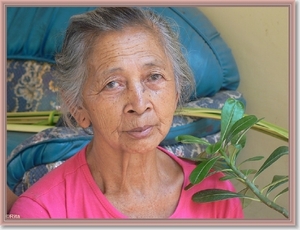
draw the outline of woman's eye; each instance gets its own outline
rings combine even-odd
[[[158,74],[154,74],[149,77],[149,81],[157,81],[161,79],[162,79],[162,75]]]
[[[106,86],[106,88],[111,89],[115,88],[119,86],[119,83],[115,81],[113,81],[109,82]]]

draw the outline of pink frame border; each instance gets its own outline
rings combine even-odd
[[[152,0],[148,2],[138,1],[129,1],[105,0],[95,1],[89,0],[85,1],[79,0],[54,0],[50,1],[32,0],[29,1],[1,0],[0,8],[1,22],[0,26],[2,34],[0,39],[1,55],[0,69],[3,76],[6,76],[6,41],[5,33],[6,7],[11,6],[64,6],[68,5],[81,6],[95,5],[110,6],[114,5],[118,6],[122,5],[159,6],[248,6],[274,6],[289,7],[289,74],[290,78],[289,87],[289,113],[290,117],[289,128],[290,144],[289,142],[290,152],[290,218],[286,220],[204,220],[194,220],[196,219],[187,220],[183,219],[173,220],[162,219],[148,220],[141,219],[137,220],[82,220],[78,219],[74,220],[16,220],[5,218],[5,205],[3,205],[0,213],[1,219],[1,225],[10,226],[32,226],[36,225],[41,226],[178,226],[216,226],[214,227],[224,226],[296,226],[296,186],[295,182],[296,176],[296,120],[295,116],[296,112],[296,36],[296,2],[291,0],[253,0],[249,1],[241,0],[230,1],[214,0],[175,1],[165,0]],[[6,202],[5,184],[6,182],[6,163],[5,154],[3,154],[2,161],[2,167],[3,171],[0,184],[2,188],[0,191],[3,204]],[[0,123],[3,137],[1,140],[2,149],[6,149],[6,112],[1,113],[1,122]],[[3,111],[6,111],[6,78],[2,77],[1,84],[3,87],[1,101]]]

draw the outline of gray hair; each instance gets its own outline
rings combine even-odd
[[[91,11],[87,12],[83,14],[72,16],[68,27],[65,36],[61,51],[56,55],[57,75],[57,82],[59,87],[60,107],[64,120],[68,126],[72,126],[70,108],[77,108],[82,105],[82,89],[87,78],[88,72],[86,60],[95,41],[102,33],[113,31],[119,31],[126,27],[141,26],[152,30],[160,39],[164,47],[166,54],[172,63],[176,85],[176,89],[179,96],[178,106],[182,106],[190,97],[195,88],[195,86],[193,74],[184,56],[185,50],[179,41],[178,25],[170,19],[164,18],[150,10],[134,7],[101,7]]]

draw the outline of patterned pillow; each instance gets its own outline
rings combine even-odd
[[[47,62],[41,62],[30,60],[7,60],[7,112],[14,112],[37,111],[47,111],[54,110],[58,107],[57,98],[57,88],[53,77],[54,65]]]

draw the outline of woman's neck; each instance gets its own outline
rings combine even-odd
[[[146,193],[150,188],[154,190],[154,185],[161,184],[168,176],[166,168],[168,164],[163,160],[166,156],[159,149],[154,149],[153,151],[142,154],[138,153],[132,153],[103,149],[99,150],[92,142],[88,147],[87,152],[87,161],[94,179],[104,194],[108,193],[125,192]]]
[[[171,215],[176,208],[183,185],[183,173],[181,167],[171,158],[160,150],[155,148],[154,151],[142,155],[135,153],[109,152],[102,149],[100,154],[93,144],[88,146],[87,153],[87,161],[94,179],[101,191],[116,209],[129,217],[136,218],[165,218]]]

